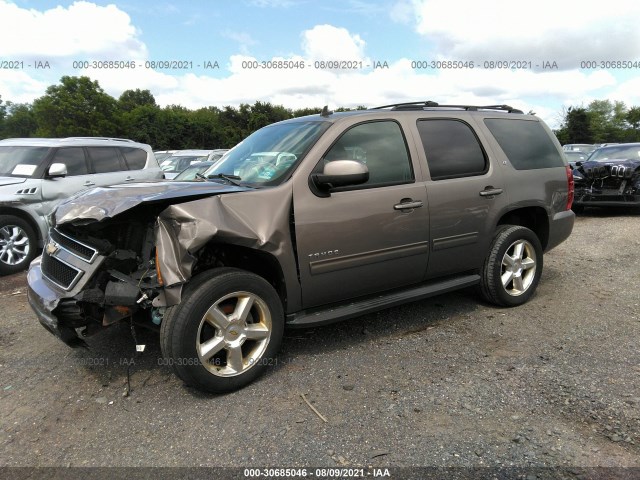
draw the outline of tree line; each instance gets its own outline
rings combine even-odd
[[[640,142],[640,107],[636,106],[629,108],[622,101],[594,100],[586,106],[573,106],[563,110],[560,128],[554,132],[561,144],[574,143],[585,143],[590,144],[636,142]]]
[[[207,107],[191,110],[179,105],[158,106],[150,90],[133,89],[124,91],[117,99],[104,92],[98,82],[86,77],[63,76],[59,84],[48,87],[44,95],[30,104],[4,101],[0,95],[0,138],[37,137],[98,136],[127,138],[149,144],[155,149],[230,148],[254,131],[268,124],[286,119],[320,112],[321,108],[309,108],[293,110],[266,102],[257,101],[252,105],[242,104],[238,107]],[[560,127],[554,132],[561,143],[599,143],[640,141],[640,107],[627,108],[623,102],[606,100],[594,100],[587,106],[571,106],[561,111]],[[342,108],[337,111],[349,110]]]
[[[149,144],[156,150],[196,148],[200,149],[231,148],[255,130],[274,122],[320,112],[321,108],[309,108],[293,110],[259,101],[252,105],[242,104],[238,107],[208,107],[192,110],[175,104],[160,108],[149,90],[126,90],[117,99],[104,92],[98,82],[86,77],[63,76],[58,85],[49,86],[43,96],[36,99],[32,104],[14,103],[0,99],[0,138],[94,136],[127,138]]]

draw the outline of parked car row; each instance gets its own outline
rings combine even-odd
[[[214,161],[220,159],[228,150],[224,149],[206,150],[193,150],[181,150],[175,151],[165,156],[163,151],[159,153],[162,155],[162,160],[159,159],[160,165],[164,173],[166,179],[173,179],[181,172],[191,165],[195,163],[206,161]],[[158,153],[156,153],[156,158],[158,157]]]
[[[603,147],[612,145],[616,145],[619,143],[601,143],[599,144],[566,144],[562,146],[563,152],[580,152],[588,155],[597,149]]]

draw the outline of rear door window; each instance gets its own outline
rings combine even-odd
[[[418,120],[417,126],[425,152],[430,173],[432,180],[437,180],[470,176],[481,175],[487,171],[488,164],[486,156],[474,132],[469,125],[459,120],[445,119],[431,119],[427,120]]]
[[[114,147],[87,147],[92,165],[94,173],[105,173],[126,170],[126,168],[121,162],[118,149]]]

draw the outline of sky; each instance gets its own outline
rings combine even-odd
[[[507,105],[536,113],[556,129],[568,106],[586,106],[594,99],[622,100],[628,107],[640,105],[640,2],[629,0],[609,0],[604,4],[598,2],[543,0],[528,2],[513,0],[143,0],[102,1],[0,0],[0,99],[17,103],[31,103],[65,75],[90,77],[116,99],[126,89],[149,89],[160,106],[176,104],[193,109],[210,106],[237,106],[242,103],[269,102],[290,108],[375,106],[401,102],[433,100],[442,104]]]

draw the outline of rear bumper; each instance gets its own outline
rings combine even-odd
[[[571,210],[567,210],[555,214],[551,219],[549,229],[549,240],[545,251],[548,251],[555,247],[567,239],[570,235],[572,231],[575,219],[575,213]]]
[[[45,279],[43,279],[41,268],[41,257],[37,257],[32,263],[29,269],[27,277],[28,285],[27,294],[29,303],[42,326],[65,343],[72,347],[85,346],[85,342],[77,335],[75,329],[60,324],[53,312],[62,298],[61,294],[50,287]]]

